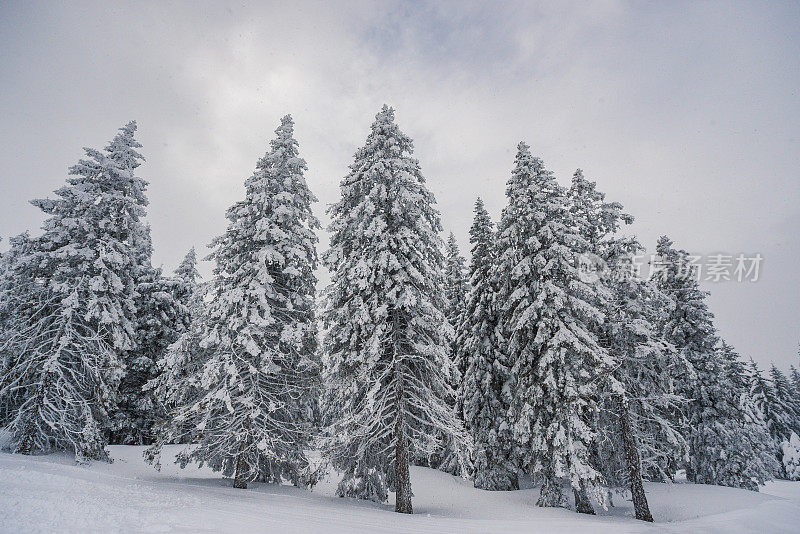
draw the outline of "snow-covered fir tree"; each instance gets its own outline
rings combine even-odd
[[[136,122],[125,125],[104,150],[84,149],[87,157],[71,168],[67,185],[56,191],[57,199],[39,199],[31,202],[50,216],[43,224],[44,233],[32,245],[30,265],[34,265],[36,289],[30,293],[36,303],[13,311],[21,315],[18,334],[5,341],[3,352],[11,353],[15,390],[26,400],[17,407],[9,424],[14,449],[26,453],[57,448],[73,450],[79,458],[105,458],[106,432],[111,429],[117,386],[123,367],[123,356],[136,345],[135,273],[137,269],[137,238],[141,233],[146,199],[144,193],[147,183],[134,173],[144,158],[135,150],[141,146],[134,138]]]
[[[800,403],[800,372],[795,366],[791,365],[790,368],[790,377],[794,391],[794,395],[798,403]]]
[[[138,256],[136,275],[136,348],[125,354],[125,373],[119,388],[119,405],[115,415],[114,428],[111,439],[112,443],[131,444],[150,444],[154,437],[154,424],[164,417],[164,404],[153,392],[143,386],[155,378],[158,372],[157,363],[164,355],[167,349],[189,326],[190,315],[188,305],[179,300],[183,284],[180,279],[163,276],[161,269],[152,266],[152,245],[149,226],[143,226],[137,241]]]
[[[763,377],[759,389],[759,399],[770,405],[766,409],[769,413],[768,422],[773,440],[774,448],[779,465],[778,477],[783,478],[789,477],[784,468],[786,464],[784,456],[785,444],[789,442],[792,433],[800,434],[800,405],[792,383],[782,371],[772,364],[769,370],[768,386],[763,383]]]
[[[490,490],[508,490],[519,489],[519,479],[513,451],[514,447],[509,411],[513,382],[509,363],[502,350],[497,330],[499,304],[496,299],[495,260],[495,236],[492,222],[481,198],[475,202],[473,223],[470,229],[471,259],[469,270],[469,286],[462,318],[456,331],[458,358],[466,365],[460,393],[464,421],[474,443],[474,487]]]
[[[195,331],[205,360],[196,379],[199,394],[174,411],[175,427],[187,420],[194,425],[191,437],[196,444],[177,455],[182,467],[193,461],[234,478],[234,487],[245,488],[248,481],[278,482],[286,480],[299,485],[308,462],[305,453],[311,435],[311,405],[318,392],[319,364],[316,352],[316,326],[314,308],[317,221],[309,207],[316,199],[308,188],[304,176],[306,163],[299,155],[290,115],[284,116],[266,155],[258,163],[254,175],[245,182],[246,197],[226,211],[229,224],[226,233],[213,241],[211,258],[216,260],[210,302]],[[164,440],[163,436],[155,445],[155,452]]]
[[[460,423],[448,401],[454,394],[449,384],[455,371],[449,357],[451,330],[446,319],[440,218],[431,192],[427,189],[418,161],[412,157],[412,139],[401,132],[394,120],[394,110],[384,106],[374,121],[364,146],[357,151],[349,173],[341,183],[341,200],[329,208],[331,244],[323,259],[333,276],[326,293],[326,418],[331,423],[324,448],[335,468],[345,474],[338,487],[338,494],[384,502],[390,489],[396,492],[396,512],[413,513],[409,458],[429,456],[441,447],[440,435],[454,435],[458,441],[467,440]]]
[[[644,480],[669,481],[685,450],[685,442],[679,430],[672,421],[671,414],[682,406],[684,401],[676,392],[672,378],[682,366],[682,361],[674,348],[659,335],[657,326],[660,311],[669,303],[669,299],[648,282],[632,275],[632,256],[618,257],[610,277],[602,279],[612,293],[605,306],[606,318],[601,339],[615,360],[613,381],[602,381],[597,427],[598,434],[597,449],[599,467],[606,481],[612,485],[629,487],[632,494],[636,518],[648,521],[653,521],[642,485]]]
[[[675,377],[677,391],[689,401],[676,415],[676,420],[688,442],[687,477],[692,482],[758,489],[751,480],[762,481],[771,477],[772,472],[762,465],[734,461],[728,462],[729,456],[751,454],[750,447],[758,447],[757,441],[751,443],[745,434],[756,431],[747,421],[747,413],[739,407],[744,386],[736,384],[741,380],[728,374],[734,370],[728,358],[716,348],[719,341],[713,322],[713,317],[705,301],[707,293],[700,290],[696,274],[685,251],[675,249],[670,239],[664,236],[659,239],[656,250],[657,260],[654,276],[659,289],[671,297],[672,303],[664,315],[662,330],[665,339],[674,345],[686,363],[686,372]]]
[[[82,277],[87,279],[88,320],[95,325],[100,336],[121,354],[135,347],[136,310],[135,305],[135,276],[139,254],[137,240],[141,234],[147,201],[145,194],[147,182],[134,173],[144,159],[137,151],[142,145],[135,140],[136,122],[129,122],[103,151],[85,148],[87,158],[71,168],[67,186],[56,191],[57,199],[39,199],[31,202],[51,216],[43,225],[44,233],[39,240],[43,251],[43,272],[55,287],[64,281],[76,288],[75,282]]]
[[[182,283],[176,279],[163,276],[161,268],[152,268],[146,275],[141,277],[137,285],[137,349],[127,358],[126,373],[120,388],[120,407],[115,430],[115,442],[133,444],[149,444],[154,438],[154,426],[159,419],[164,417],[165,406],[162,398],[143,387],[160,373],[157,364],[165,355],[169,348],[190,326],[190,308],[176,296],[182,291]]]
[[[579,232],[584,239],[587,251],[597,255],[607,262],[613,262],[618,256],[629,254],[638,247],[634,241],[616,236],[618,230],[622,224],[630,224],[634,221],[632,216],[622,211],[623,207],[619,202],[609,202],[605,200],[605,194],[597,189],[596,183],[585,178],[582,170],[578,168],[573,175],[570,187],[567,192],[570,213]]]
[[[202,277],[197,269],[197,258],[195,249],[193,246],[184,257],[179,265],[174,272],[174,276],[182,281],[190,288],[196,288],[197,285]]]
[[[449,323],[455,329],[459,322],[464,309],[467,290],[467,281],[465,273],[467,263],[460,253],[455,235],[451,232],[446,243],[445,264],[445,297],[447,304],[445,312]],[[452,344],[452,357],[460,374],[452,385],[456,389],[465,369],[465,362],[459,362],[455,353],[455,340]]]
[[[526,143],[520,143],[506,194],[509,202],[502,215],[498,244],[499,302],[503,303],[502,328],[506,353],[512,362],[516,382],[512,407],[515,417],[515,435],[522,449],[521,460],[529,474],[542,483],[538,506],[569,506],[562,486],[567,481],[575,493],[577,511],[593,513],[587,494],[591,492],[601,501],[605,496],[600,487],[601,477],[590,459],[595,437],[591,420],[596,407],[597,375],[608,372],[612,361],[593,333],[602,321],[602,314],[596,306],[597,288],[581,280],[577,267],[577,255],[587,248],[570,214],[566,193],[540,159],[533,157]]]
[[[33,249],[34,242],[27,231],[9,239],[9,250],[4,253],[0,253],[0,335],[13,329],[10,322],[16,309],[25,302],[27,294],[30,290],[30,286],[35,282],[37,270],[35,262],[29,261],[29,256]]]
[[[788,427],[784,432],[787,440],[791,432],[800,433],[800,403],[790,380],[782,371],[772,364],[769,372],[775,396],[775,401],[778,409],[784,412],[784,418]]]
[[[465,273],[465,259],[461,256],[455,236],[451,231],[446,243],[444,267],[445,271],[444,282],[446,306],[445,315],[454,331],[460,322],[464,308],[467,284]],[[442,436],[443,445],[442,449],[429,458],[427,463],[432,467],[456,475],[467,475],[472,465],[465,465],[462,447],[452,434]],[[450,345],[450,358],[454,365],[454,371],[450,378],[450,386],[454,393],[453,397],[448,399],[448,403],[453,407],[457,416],[461,417],[462,410],[460,393],[465,367],[465,362],[459,358],[455,336],[453,336]]]
[[[775,390],[771,381],[765,377],[763,372],[751,358],[747,364],[747,374],[750,384],[750,394],[757,408],[764,418],[768,431],[774,443],[776,456],[780,459],[778,448],[780,443],[790,434],[790,422],[787,417],[787,412],[779,403]]]
[[[198,397],[200,370],[205,361],[205,354],[199,344],[202,334],[204,303],[203,299],[208,286],[198,282],[201,277],[196,267],[197,259],[193,246],[174,272],[169,288],[174,298],[185,310],[184,327],[177,339],[167,347],[156,364],[157,369],[156,376],[143,386],[144,391],[152,391],[152,396],[158,400],[163,409],[160,420],[155,423],[154,435],[158,437],[160,444],[149,449],[145,456],[155,464],[161,447],[165,443],[185,443],[191,437],[191,421],[176,421],[177,411]]]
[[[649,470],[661,479],[667,478],[666,471],[680,454],[682,441],[666,416],[677,403],[667,373],[675,364],[675,352],[656,332],[657,309],[667,300],[652,286],[632,276],[632,256],[643,249],[635,239],[619,236],[620,225],[632,223],[633,218],[622,211],[622,205],[617,202],[607,202],[603,193],[578,169],[573,175],[567,194],[572,221],[584,239],[584,250],[581,260],[584,278],[600,288],[592,303],[603,313],[606,321],[594,324],[594,334],[613,360],[613,372],[599,376],[600,408],[596,422],[598,466],[608,483],[630,486],[636,519],[653,522],[642,481]]]
[[[723,398],[723,403],[716,406],[717,411],[726,415],[720,424],[728,427],[726,446],[721,461],[717,463],[715,477],[720,485],[743,488],[758,492],[758,487],[780,472],[780,465],[776,462],[773,443],[764,417],[750,393],[750,381],[745,364],[733,348],[722,340],[716,351],[722,363],[721,385],[729,391]]]

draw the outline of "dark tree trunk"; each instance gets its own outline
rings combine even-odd
[[[404,427],[404,388],[402,372],[399,361],[400,351],[400,327],[398,313],[395,309],[392,314],[394,334],[394,340],[393,344],[396,387],[395,414],[395,438],[396,442],[395,459],[396,512],[412,514],[412,495],[409,468],[409,459],[408,442]]]
[[[654,521],[649,508],[643,485],[641,466],[636,437],[633,430],[628,403],[626,399],[618,399],[621,436],[623,441],[624,453],[629,475],[632,497],[636,519],[650,522]]]
[[[245,467],[243,459],[242,447],[240,444],[240,449],[237,456],[235,469],[234,476],[233,487],[237,489],[246,489],[248,485],[244,477],[243,471],[245,471]]]
[[[24,426],[23,436],[15,452],[25,455],[30,455],[33,451],[33,446],[35,430],[35,426],[32,420],[29,419]]]
[[[573,488],[574,496],[575,498],[576,512],[591,515],[595,515],[594,509],[589,499],[586,490],[585,485],[582,481],[579,490]]]
[[[402,418],[398,416],[395,429],[396,434],[395,474],[396,480],[396,512],[411,514],[413,513],[412,504],[412,497],[409,468],[408,445],[406,437],[403,430]]]

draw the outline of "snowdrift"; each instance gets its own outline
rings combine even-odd
[[[537,508],[535,489],[506,492],[491,492],[474,489],[470,482],[434,470],[412,467],[415,516],[396,515],[391,504],[384,505],[334,497],[336,477],[322,482],[311,492],[288,486],[252,484],[249,490],[237,490],[210,470],[190,466],[183,470],[168,461],[178,448],[166,448],[161,473],[142,462],[143,447],[112,446],[113,464],[94,463],[79,467],[66,455],[30,457],[0,453],[0,532],[239,532],[346,533],[359,532],[464,533],[645,532],[795,533],[800,531],[800,482],[771,482],[759,493],[722,487],[687,484],[648,484],[646,489],[656,524],[652,525],[633,520],[631,504],[621,495],[615,496],[615,506],[595,517],[578,515],[568,510]]]

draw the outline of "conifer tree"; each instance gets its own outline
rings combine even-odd
[[[151,392],[163,408],[163,413],[155,424],[154,435],[158,437],[160,443],[185,443],[191,437],[191,428],[188,420],[175,420],[181,408],[197,399],[199,388],[200,367],[205,363],[205,355],[199,344],[202,334],[204,305],[203,300],[207,286],[199,284],[200,275],[196,268],[197,257],[193,246],[175,271],[170,288],[173,298],[186,310],[183,318],[184,326],[177,340],[167,347],[156,364],[157,369],[156,376],[144,385],[143,389]],[[157,463],[157,457],[160,452],[160,444],[145,452],[145,457],[153,463]]]
[[[176,279],[163,276],[161,268],[151,268],[138,280],[136,301],[138,318],[137,337],[137,349],[128,354],[125,376],[120,386],[120,405],[118,410],[113,441],[117,443],[136,444],[149,444],[153,442],[156,422],[165,417],[165,405],[162,399],[145,386],[159,374],[157,363],[165,356],[170,346],[190,327],[190,309],[175,296],[182,291],[182,283]]]
[[[676,393],[672,378],[683,366],[674,348],[659,335],[657,328],[659,312],[670,300],[648,282],[632,275],[632,260],[630,256],[619,259],[612,276],[605,280],[612,292],[606,310],[603,340],[615,360],[613,382],[603,381],[598,422],[598,452],[601,470],[607,482],[618,485],[627,484],[631,490],[636,518],[653,522],[642,483],[645,478],[664,481],[669,480],[685,450],[685,442],[679,430],[671,421],[672,412],[682,407],[683,399]]]
[[[607,262],[613,262],[617,257],[631,254],[640,246],[633,240],[621,238],[616,234],[622,224],[630,224],[634,221],[632,216],[622,211],[623,207],[619,202],[606,202],[604,193],[598,190],[595,183],[585,178],[582,170],[578,168],[573,175],[571,185],[567,192],[570,213],[577,228],[585,242],[586,251],[597,255]]]
[[[601,404],[597,422],[599,466],[607,482],[630,485],[636,519],[653,522],[643,487],[644,475],[657,468],[664,479],[665,464],[680,454],[681,439],[666,417],[668,410],[677,404],[670,382],[664,380],[664,373],[674,366],[674,351],[656,332],[657,307],[666,299],[651,286],[632,276],[632,256],[642,249],[636,239],[618,236],[620,225],[633,223],[633,217],[623,212],[621,203],[605,201],[605,195],[578,169],[574,174],[567,195],[573,221],[585,242],[580,265],[600,270],[583,272],[585,280],[599,287],[594,303],[606,318],[604,322],[595,324],[594,334],[613,360],[614,371],[599,378]]]
[[[179,265],[174,272],[174,276],[185,283],[190,288],[195,288],[202,277],[201,276],[197,269],[197,260],[195,248],[193,246],[184,257]]]
[[[458,419],[448,401],[454,394],[449,384],[455,371],[449,357],[451,330],[446,320],[440,218],[417,161],[412,158],[412,139],[401,132],[394,120],[394,110],[384,106],[374,121],[364,146],[357,151],[349,173],[341,183],[341,200],[329,208],[331,244],[323,259],[333,276],[326,293],[326,411],[330,422],[325,447],[334,467],[345,474],[337,489],[338,494],[384,502],[389,488],[396,492],[396,512],[413,513],[409,457],[427,457],[441,447],[442,434],[466,439]]]
[[[514,460],[512,426],[509,416],[513,382],[509,363],[501,349],[501,345],[497,330],[499,305],[496,299],[496,281],[494,277],[495,239],[493,224],[480,197],[475,203],[473,224],[470,229],[470,238],[472,258],[469,269],[469,285],[463,317],[457,328],[457,345],[460,359],[466,366],[460,393],[464,421],[474,443],[474,487],[490,490],[508,490],[519,489],[518,473]]]
[[[266,155],[258,163],[254,175],[245,182],[245,199],[234,204],[227,212],[229,223],[226,233],[212,242],[216,264],[211,292],[212,299],[196,330],[205,361],[195,378],[199,391],[197,396],[175,410],[173,430],[187,420],[194,425],[191,437],[197,444],[177,455],[182,468],[189,462],[197,462],[234,479],[233,487],[246,488],[249,481],[302,483],[302,474],[309,463],[304,452],[309,443],[311,428],[311,403],[316,395],[319,377],[314,312],[317,219],[311,213],[311,203],[316,200],[303,178],[306,164],[299,156],[290,115],[284,116]],[[158,440],[150,454],[157,453],[166,436]]]
[[[30,202],[50,216],[43,225],[44,233],[38,241],[42,251],[42,275],[49,278],[57,290],[60,283],[78,286],[75,282],[82,277],[87,278],[87,318],[96,328],[100,336],[119,354],[134,348],[136,319],[134,274],[137,270],[139,254],[137,243],[142,231],[147,200],[145,194],[147,182],[134,174],[144,159],[136,150],[142,146],[134,139],[137,124],[133,121],[124,126],[104,150],[85,149],[87,157],[71,168],[67,186],[56,191],[57,199],[38,199]]]
[[[794,396],[800,404],[800,373],[797,368],[792,365],[790,368],[790,376],[792,385],[794,392]]]
[[[444,282],[446,306],[445,315],[451,327],[455,330],[460,322],[464,310],[467,282],[465,278],[465,260],[460,254],[455,236],[451,231],[446,246],[444,267],[445,271]],[[451,434],[442,436],[443,445],[442,450],[434,454],[428,462],[430,466],[455,475],[467,475],[471,468],[471,464],[465,464],[464,460],[470,458],[460,450],[463,446]],[[454,371],[450,378],[450,386],[455,395],[448,399],[448,403],[454,410],[457,416],[461,419],[462,409],[460,392],[465,369],[465,362],[460,359],[457,348],[455,335],[450,342],[450,358],[453,363]]]
[[[800,372],[794,365],[790,365],[790,376],[795,393],[795,397],[800,403]],[[800,348],[798,348],[798,355],[800,358]]]
[[[78,459],[106,459],[106,435],[111,428],[117,387],[123,368],[123,358],[136,344],[135,274],[138,256],[136,244],[143,227],[146,182],[134,174],[143,159],[136,150],[141,146],[134,138],[136,122],[125,125],[104,150],[84,149],[87,157],[71,168],[67,185],[56,191],[57,199],[39,199],[31,202],[50,216],[43,224],[44,234],[32,243],[28,263],[33,271],[25,276],[35,281],[30,295],[33,302],[13,309],[19,329],[16,334],[5,339],[2,351],[10,355],[12,382],[3,385],[1,397],[14,390],[25,400],[15,408],[8,427],[12,436],[12,449],[25,453],[55,449],[73,450]]]
[[[135,299],[137,327],[136,334],[136,348],[125,354],[125,373],[119,388],[119,404],[115,415],[114,428],[111,439],[112,443],[131,444],[149,444],[153,442],[156,422],[164,418],[164,404],[153,392],[144,386],[158,375],[157,362],[163,357],[167,350],[189,326],[189,308],[177,298],[183,284],[179,279],[164,277],[161,269],[152,266],[152,245],[149,226],[143,226],[137,240],[136,295]]]
[[[467,287],[467,281],[465,277],[465,259],[461,256],[455,236],[451,231],[446,244],[445,265],[445,292],[446,306],[445,315],[451,327],[455,330],[460,322],[464,310]],[[455,365],[456,372],[451,380],[451,386],[456,393],[460,388],[465,369],[466,362],[460,361],[456,347],[455,335],[451,343],[451,359]],[[461,414],[460,403],[456,398],[456,413]]]
[[[498,272],[502,279],[499,289],[499,302],[503,303],[502,326],[506,353],[513,363],[513,372],[517,380],[512,408],[515,415],[515,435],[522,448],[522,462],[529,473],[542,484],[538,506],[568,506],[561,484],[568,480],[576,497],[576,509],[581,512],[594,513],[587,495],[589,491],[602,501],[605,495],[600,488],[601,478],[590,458],[595,438],[591,420],[596,407],[596,376],[607,372],[612,362],[594,334],[603,316],[594,303],[599,299],[596,288],[582,281],[577,270],[577,257],[586,246],[570,214],[566,193],[540,159],[533,157],[526,143],[519,143],[513,172],[506,191],[508,205],[503,211],[499,234]]]
[[[735,385],[741,379],[732,380],[727,372],[732,369],[729,357],[723,356],[717,348],[719,340],[713,324],[713,317],[705,301],[707,293],[701,291],[687,252],[673,248],[671,240],[664,236],[659,239],[656,251],[658,258],[657,270],[655,276],[659,288],[671,297],[672,303],[666,314],[662,327],[663,336],[674,345],[686,363],[686,372],[676,377],[677,392],[689,400],[684,409],[677,413],[677,421],[688,441],[687,479],[697,483],[725,485],[757,490],[757,484],[752,484],[752,479],[763,481],[772,475],[766,467],[740,462],[728,462],[727,457],[734,454],[729,448],[738,447],[736,454],[746,455],[751,453],[748,449],[758,445],[749,442],[746,433],[755,431],[752,424],[747,424],[746,411],[739,406],[743,390]]]
[[[755,491],[768,480],[781,471],[774,454],[774,443],[769,434],[766,422],[750,392],[750,382],[745,364],[733,348],[723,341],[716,349],[723,365],[723,374],[720,378],[721,383],[729,392],[724,398],[725,404],[716,407],[718,411],[727,415],[723,424],[730,427],[724,452],[716,467],[717,471],[715,477],[720,485],[743,488]]]
[[[445,298],[447,303],[446,316],[451,326],[455,329],[459,322],[464,309],[467,289],[467,281],[465,277],[465,259],[461,256],[455,236],[451,231],[446,244],[445,265]],[[459,376],[452,385],[454,389],[458,389],[458,383],[464,371],[464,362],[458,362],[455,350],[455,339],[452,345],[453,354],[452,358],[459,372]]]
[[[762,415],[776,448],[776,455],[778,444],[788,435],[790,423],[786,417],[786,412],[781,407],[774,388],[772,382],[764,376],[763,372],[751,358],[747,364],[748,376],[750,384],[750,394],[757,408]]]
[[[113,351],[84,318],[89,311],[85,301],[78,296],[87,290],[78,285],[61,298],[68,288],[64,282],[57,292],[47,287],[35,292],[35,303],[26,319],[27,326],[5,337],[0,351],[25,356],[15,358],[13,369],[0,380],[0,399],[16,394],[18,400],[4,429],[12,436],[8,446],[12,452],[27,454],[57,450],[68,450],[75,453],[77,461],[108,460],[104,430],[114,405],[115,391],[122,369]]]
[[[770,366],[770,376],[775,395],[775,401],[779,410],[783,411],[786,424],[783,439],[789,439],[790,434],[793,432],[800,434],[800,403],[798,403],[797,397],[794,393],[792,384],[785,374],[773,364]]]

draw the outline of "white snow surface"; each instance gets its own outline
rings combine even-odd
[[[394,514],[392,506],[335,497],[336,475],[322,482],[311,492],[290,486],[251,484],[248,490],[233,489],[231,482],[208,470],[190,466],[183,470],[171,463],[169,456],[176,454],[178,446],[165,447],[161,473],[142,461],[143,447],[111,446],[112,464],[94,462],[86,466],[77,465],[67,454],[31,457],[0,453],[0,532],[192,532],[393,533],[467,533],[654,532],[787,533],[800,531],[800,482],[771,481],[758,493],[722,487],[688,484],[647,484],[648,499],[656,522],[653,526],[633,519],[631,504],[621,495],[614,496],[615,506],[595,517],[579,515],[569,510],[536,508],[536,489],[507,492],[493,492],[474,489],[471,482],[437,471],[416,467],[411,470],[415,515]]]

